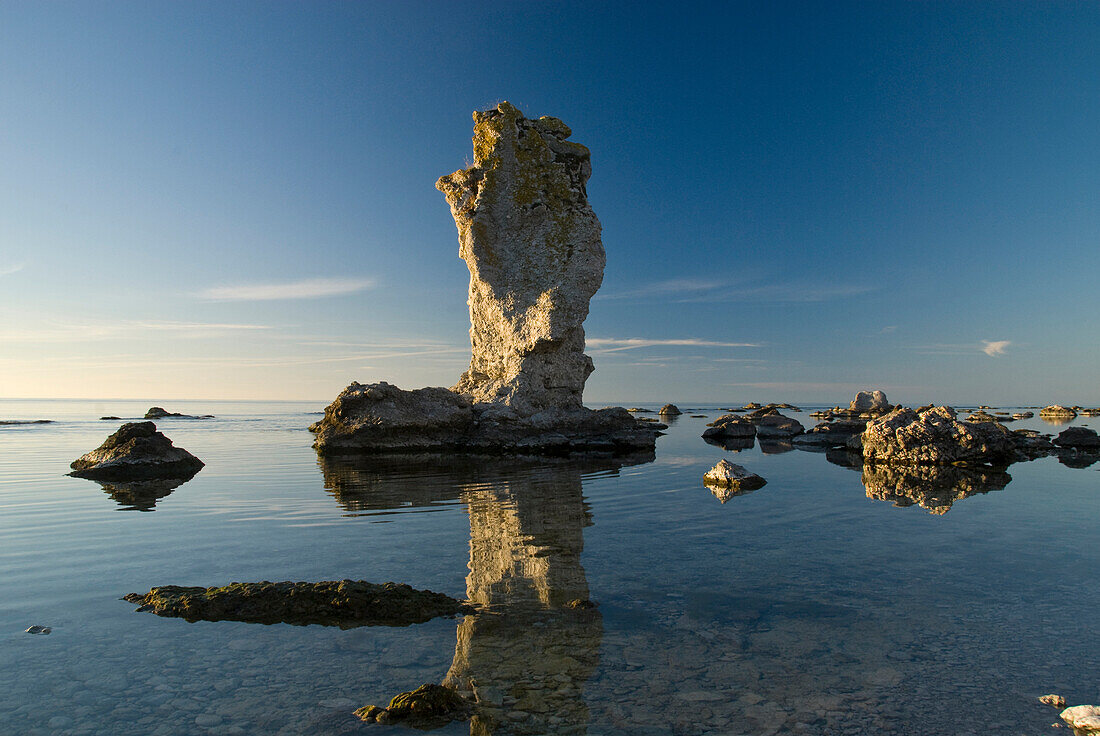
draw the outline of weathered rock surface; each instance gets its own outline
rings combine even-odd
[[[654,440],[663,425],[640,422],[624,409],[550,409],[531,415],[522,415],[503,404],[472,403],[463,395],[441,388],[429,388],[405,391],[384,382],[370,385],[352,384],[327,408],[323,419],[309,428],[316,433],[315,447],[322,454],[361,452],[471,452],[481,454],[550,454],[628,454],[653,448]]]
[[[1014,460],[1016,446],[1011,432],[997,422],[970,423],[957,421],[954,409],[941,405],[919,413],[907,408],[900,409],[870,422],[860,437],[864,462],[870,462],[917,465],[948,465],[959,463],[1006,465]]]
[[[434,684],[425,684],[412,691],[401,693],[393,697],[386,709],[372,704],[356,710],[354,714],[365,722],[375,722],[385,724],[401,723],[417,729],[426,730],[441,726],[453,720],[463,720],[469,717],[472,705],[451,688]]]
[[[1053,440],[1053,444],[1063,447],[1074,448],[1088,450],[1100,450],[1100,437],[1095,430],[1084,427],[1070,427],[1063,431]]]
[[[955,502],[973,495],[1003,489],[1011,480],[1011,476],[1006,473],[993,470],[975,469],[936,465],[914,465],[906,466],[864,463],[862,473],[862,480],[868,498],[889,501],[899,508],[917,505],[935,515],[945,514]]]
[[[674,416],[681,415],[682,413],[680,409],[676,405],[672,404],[666,404],[659,409],[659,414],[663,415]]]
[[[757,431],[756,426],[753,422],[745,418],[731,414],[726,414],[707,424],[708,428],[702,434],[702,438],[723,439],[750,439],[755,437]]]
[[[755,421],[758,438],[791,438],[804,432],[804,426],[796,420],[777,413],[765,416]]]
[[[1058,418],[1062,418],[1071,419],[1077,416],[1077,412],[1074,409],[1059,405],[1051,405],[1041,409],[1039,413],[1039,417]]]
[[[854,399],[850,402],[849,411],[862,414],[866,413],[873,414],[890,412],[894,408],[887,398],[886,394],[880,390],[864,391],[858,392]]]
[[[505,101],[493,110],[474,113],[474,166],[440,178],[436,186],[443,192],[459,230],[460,254],[470,269],[471,365],[453,389],[478,402],[502,402],[528,414],[547,408],[580,408],[583,385],[594,366],[584,352],[583,322],[589,312],[589,301],[601,285],[605,263],[600,224],[587,201],[585,185],[591,173],[589,149],[568,139],[572,130],[555,118],[526,119],[518,109]]]
[[[164,586],[152,588],[147,594],[134,593],[124,596],[124,600],[140,605],[139,611],[150,611],[160,616],[209,621],[231,620],[266,624],[283,623],[298,625],[321,624],[348,628],[371,625],[403,626],[425,622],[436,617],[472,612],[473,608],[444,594],[414,589],[407,585],[394,583],[375,584],[364,581],[343,581],[234,583],[221,587],[196,587]]]
[[[527,119],[510,103],[501,103],[496,109],[474,114],[474,166],[440,178],[437,184],[449,204],[458,229],[460,252],[470,271],[471,365],[451,390],[436,388],[405,391],[385,383],[348,386],[313,427],[318,452],[454,451],[499,454],[545,454],[630,453],[653,448],[659,428],[639,423],[621,407],[593,411],[582,406],[582,390],[594,364],[584,353],[584,324],[590,300],[602,282],[605,259],[598,221],[587,201],[585,185],[591,172],[588,148],[567,140],[572,131],[557,118]]]
[[[1057,708],[1065,708],[1066,702],[1065,698],[1057,694],[1048,694],[1038,698],[1039,702]]]
[[[204,466],[203,462],[184,449],[175,447],[170,440],[157,430],[153,422],[126,423],[108,438],[99,448],[80,457],[71,464],[73,476],[110,481],[133,481],[166,478],[190,478]]]
[[[766,484],[765,479],[741,466],[722,459],[704,475],[704,484],[710,487],[726,488],[736,491],[745,491],[757,489]]]
[[[1060,714],[1060,718],[1073,728],[1084,734],[1100,733],[1100,707],[1093,705],[1079,705],[1064,709]]]

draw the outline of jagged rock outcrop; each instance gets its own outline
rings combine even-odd
[[[505,101],[493,110],[474,113],[474,166],[440,178],[436,185],[449,203],[459,233],[460,253],[470,270],[471,364],[453,389],[478,402],[502,402],[526,414],[547,408],[580,408],[583,386],[594,365],[584,353],[584,323],[590,300],[602,283],[605,260],[600,224],[587,200],[585,185],[592,171],[587,147],[567,140],[572,131],[557,118],[526,119],[518,109]]]
[[[973,423],[957,421],[955,409],[941,405],[919,413],[905,407],[870,422],[860,437],[864,462],[918,465],[948,465],[959,463],[1006,465],[1014,461],[1016,445],[1012,433],[998,422]]]
[[[592,411],[582,405],[583,386],[594,365],[584,351],[583,322],[589,312],[589,301],[601,284],[605,260],[598,221],[587,200],[585,185],[591,173],[589,149],[567,140],[572,131],[557,118],[528,119],[506,101],[495,109],[474,114],[474,165],[441,178],[436,182],[450,206],[458,231],[461,255],[470,270],[471,365],[452,389],[430,388],[407,392],[383,382],[365,386],[353,382],[326,410],[324,419],[312,426],[319,453],[357,452],[452,451],[503,454],[633,453],[652,448],[660,428],[640,423],[621,407]]]
[[[73,476],[109,481],[133,481],[168,478],[189,478],[196,474],[205,464],[185,449],[175,447],[170,439],[157,431],[154,422],[126,423],[107,438],[101,446],[72,462]]]

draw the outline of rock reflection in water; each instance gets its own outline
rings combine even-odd
[[[893,502],[896,507],[918,505],[933,514],[942,515],[949,511],[953,503],[973,495],[1003,489],[1011,480],[1011,476],[1003,471],[962,468],[951,466],[906,466],[875,464],[864,464],[862,478],[868,498]]]
[[[721,439],[710,437],[704,437],[703,441],[710,445],[720,447],[727,451],[738,452],[753,448],[755,441],[755,437],[739,438],[727,438]]]
[[[155,506],[157,501],[169,495],[177,488],[187,482],[191,478],[176,478],[172,479],[161,479],[127,482],[107,482],[97,481],[107,494],[123,508],[117,510],[150,512],[155,510]]]
[[[601,613],[589,602],[589,588],[581,561],[584,528],[593,523],[581,491],[584,474],[616,471],[624,465],[653,461],[652,454],[628,458],[569,461],[438,458],[322,458],[326,488],[350,511],[378,510],[413,505],[422,506],[459,499],[468,507],[471,535],[467,598],[483,609],[459,623],[453,662],[442,682],[478,702],[471,724],[471,734],[584,733],[590,716],[581,691],[598,666],[603,629]]]

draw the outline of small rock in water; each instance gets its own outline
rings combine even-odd
[[[400,721],[415,728],[430,728],[442,725],[452,720],[466,719],[469,715],[470,704],[452,688],[434,684],[425,684],[414,690],[402,693],[394,697],[386,708],[373,705],[364,706],[353,713],[365,722],[392,723]]]
[[[1038,698],[1039,702],[1048,705],[1059,708],[1064,708],[1066,704],[1065,698],[1056,694],[1048,694]]]
[[[47,635],[52,632],[52,628],[47,626],[33,625],[25,630],[25,633],[33,634],[38,635]]]
[[[734,490],[753,490],[761,487],[767,483],[762,477],[749,471],[742,466],[737,465],[723,459],[704,475],[704,484],[721,488],[728,488]]]
[[[108,481],[130,481],[163,478],[191,478],[204,466],[203,462],[185,450],[174,446],[171,440],[157,431],[154,422],[126,423],[107,438],[99,448],[80,457],[69,466],[74,470],[70,475]]]
[[[673,404],[666,404],[659,409],[659,414],[664,415],[678,415],[682,414],[681,410],[677,406]]]

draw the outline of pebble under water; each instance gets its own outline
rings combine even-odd
[[[53,423],[0,425],[0,734],[369,734],[396,727],[358,722],[351,712],[427,683],[444,683],[476,695],[482,706],[477,722],[454,722],[437,729],[440,734],[1047,734],[1058,712],[1037,702],[1039,695],[1061,693],[1071,704],[1099,702],[1100,600],[1100,465],[1046,458],[1010,466],[1007,485],[902,475],[865,476],[815,453],[779,444],[728,452],[699,438],[707,423],[723,413],[716,407],[688,406],[658,441],[656,458],[582,461],[319,459],[310,448],[313,403],[178,402],[167,409],[216,419],[160,418],[157,428],[207,464],[192,480],[142,496],[66,475],[70,461],[99,445],[121,422],[97,420],[101,416],[141,417],[149,405],[133,402],[0,400],[0,420],[51,419]],[[479,613],[403,627],[194,622],[137,613],[121,596],[163,585],[216,586],[231,582],[346,580],[403,583],[475,602]],[[760,490],[719,499],[701,483],[703,474],[723,457],[767,479]],[[1036,419],[1009,424],[1057,433],[1062,428]],[[1080,417],[1070,424],[1095,426],[1100,420]],[[49,634],[29,635],[30,626],[50,627]],[[812,426],[805,413],[783,412]]]

